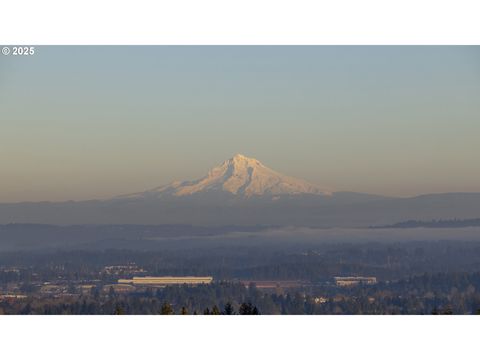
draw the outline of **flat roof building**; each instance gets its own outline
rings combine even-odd
[[[134,277],[131,279],[119,279],[118,282],[120,284],[145,285],[146,286],[158,286],[177,285],[181,285],[186,284],[190,285],[209,284],[213,281],[213,277],[152,277],[148,276],[146,277]]]
[[[361,284],[372,285],[377,283],[377,281],[376,277],[334,277],[336,286],[341,286],[343,287],[348,286],[353,286]]]

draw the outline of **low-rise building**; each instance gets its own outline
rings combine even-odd
[[[82,285],[78,285],[77,290],[82,294],[87,294],[91,293],[92,289],[96,287],[96,285],[94,284],[80,284]]]
[[[307,283],[300,280],[244,280],[240,281],[244,286],[248,288],[253,284],[257,289],[267,293],[273,293],[279,295],[285,294],[285,291],[297,288],[301,288],[307,284]]]
[[[105,266],[103,270],[104,273],[111,275],[118,275],[139,274],[147,272],[142,268],[133,263],[129,264],[123,265],[117,265]]]
[[[0,294],[0,301],[3,300],[20,299],[26,299],[27,297],[27,295],[19,294]]]
[[[213,281],[213,277],[154,277],[149,276],[145,277],[134,277],[131,279],[119,279],[118,282],[120,284],[127,284],[145,286],[159,286],[161,287],[169,285],[183,285],[185,284],[190,285],[209,284]]]
[[[315,304],[324,304],[324,303],[328,302],[328,299],[324,297],[320,296],[318,297],[314,297],[314,299],[313,299]]]
[[[376,277],[365,277],[356,276],[352,277],[334,277],[335,283],[338,286],[344,287],[349,286],[355,286],[361,284],[368,285],[372,285],[377,283],[377,281]]]
[[[44,294],[58,294],[67,290],[65,286],[48,283],[44,283],[40,288],[40,292]]]
[[[112,289],[117,293],[127,293],[136,291],[136,290],[135,286],[128,284],[111,284],[107,285],[104,285],[103,287],[103,291],[105,292],[109,292],[111,288]]]

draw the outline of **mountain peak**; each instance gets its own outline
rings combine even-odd
[[[267,167],[255,158],[251,158],[240,154],[235,154],[233,157],[225,161],[220,165],[213,168],[208,172],[206,176],[194,181],[175,182],[138,195],[150,195],[160,196],[164,195],[183,196],[205,193],[222,192],[245,198],[249,198],[253,196],[271,196],[276,198],[282,195],[295,195],[306,194],[329,195],[329,191],[325,189],[307,182],[303,180],[283,175]]]
[[[231,159],[231,160],[238,161],[238,160],[251,159],[247,157],[242,154],[238,153],[234,155]]]
[[[257,159],[248,157],[241,154],[236,154],[231,158],[223,162],[224,163],[220,166],[224,166],[245,167],[243,168],[262,166],[262,164]]]

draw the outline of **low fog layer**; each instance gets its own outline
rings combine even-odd
[[[262,227],[196,227],[181,225],[152,226],[130,225],[69,226],[65,227],[46,225],[0,225],[0,251],[17,251],[21,250],[50,251],[73,249],[95,250],[110,249],[134,249],[142,251],[158,249],[209,247],[270,246],[273,250],[277,246],[285,246],[310,245],[326,243],[402,242],[419,241],[475,241],[480,240],[480,227],[473,227],[440,229],[423,228],[401,229],[381,229],[335,228],[325,229],[301,227],[266,228]]]

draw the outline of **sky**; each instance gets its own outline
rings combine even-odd
[[[107,197],[145,190],[177,180],[192,180],[205,175],[210,168],[239,153],[255,158],[276,171],[339,191],[353,191],[398,196],[412,196],[426,193],[480,191],[480,47],[446,46],[190,46],[87,46],[37,47],[33,56],[0,56],[0,202],[81,200]]]

